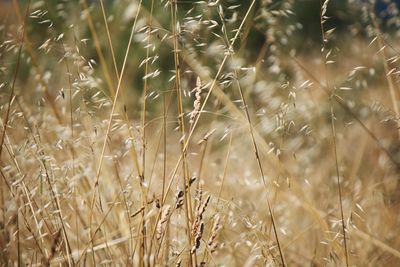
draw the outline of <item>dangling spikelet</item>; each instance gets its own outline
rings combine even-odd
[[[176,203],[176,204],[175,208],[178,209],[184,204],[184,193],[183,191],[178,189],[178,191],[175,197]]]
[[[195,241],[193,246],[191,250],[191,253],[194,254],[198,248],[199,248],[201,243],[200,242],[202,238],[204,231],[204,222],[201,222],[197,230],[195,237]]]
[[[220,231],[221,227],[220,220],[220,216],[217,215],[212,228],[210,237],[207,243],[209,247],[210,252],[214,252],[216,249],[218,245],[216,238],[217,239],[218,232]]]
[[[210,196],[209,195],[203,203],[200,198],[199,203],[199,204],[196,210],[196,218],[192,226],[192,233],[195,237],[195,241],[193,246],[191,250],[191,252],[193,255],[200,246],[200,242],[202,238],[204,231],[204,225],[203,216],[207,206],[210,200]]]
[[[163,210],[162,215],[161,213],[161,218],[158,223],[157,225],[156,232],[156,237],[158,240],[161,239],[162,236],[164,232],[166,227],[166,223],[168,220],[169,214],[170,216],[171,207],[170,205],[166,205]]]

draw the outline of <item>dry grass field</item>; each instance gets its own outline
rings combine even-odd
[[[383,11],[368,1],[317,1],[318,12],[307,21],[300,19],[300,11],[307,14],[312,9],[302,8],[308,1],[231,0],[199,1],[174,0],[60,1],[15,0],[0,2],[0,266],[400,266],[400,124],[399,120],[400,76],[399,18],[395,0]]]

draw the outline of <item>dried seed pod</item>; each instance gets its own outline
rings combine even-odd
[[[176,195],[176,209],[178,209],[183,206],[184,202],[183,196],[184,198],[184,192],[181,190],[180,189]]]
[[[198,75],[196,82],[196,86],[193,90],[195,93],[195,100],[193,106],[194,109],[193,110],[190,114],[190,122],[189,120],[190,125],[194,125],[193,124],[200,111],[201,105],[201,90],[202,92],[201,85],[201,80],[199,76]]]
[[[212,228],[210,237],[207,243],[211,252],[215,251],[216,247],[217,249],[218,244],[216,240],[218,233],[222,227],[220,223],[220,217],[217,215]]]
[[[195,236],[195,240],[194,245],[191,250],[191,253],[194,254],[198,248],[199,248],[201,243],[201,239],[203,235],[204,229],[204,224],[205,223],[201,222],[199,227],[198,228]]]
[[[178,267],[180,267],[182,262],[182,260],[183,259],[179,258],[175,266]]]
[[[200,145],[204,142],[207,142],[209,138],[216,130],[217,129],[213,129],[209,131],[208,131],[200,141],[199,140],[197,144]]]
[[[165,205],[162,212],[160,220],[158,222],[156,230],[156,239],[161,239],[165,230],[167,221],[168,221],[169,215],[170,215],[171,207],[170,205]]]

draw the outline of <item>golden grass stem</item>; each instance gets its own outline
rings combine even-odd
[[[285,258],[281,247],[281,243],[279,239],[275,219],[272,208],[270,202],[268,198],[269,197],[267,185],[264,172],[262,165],[258,148],[254,135],[253,130],[253,126],[251,121],[250,114],[248,108],[247,103],[244,97],[242,88],[238,79],[238,74],[236,70],[235,71],[237,86],[240,93],[242,104],[243,102],[245,112],[247,119],[250,133],[254,150],[254,152],[258,166],[258,167],[263,184],[267,193],[266,199],[269,215],[270,213],[271,222],[278,248],[282,266],[286,266]]]
[[[138,9],[132,26],[130,35],[128,43],[126,50],[122,67],[121,72],[116,91],[115,96],[109,118],[106,132],[102,147],[102,149],[97,169],[93,191],[90,208],[89,223],[90,231],[90,239],[93,239],[92,232],[92,226],[93,212],[94,204],[96,196],[96,191],[98,190],[100,175],[101,170],[105,152],[107,141],[110,132],[112,121],[114,114],[118,97],[120,91],[122,80],[125,70],[126,64],[130,49],[134,32],[136,28],[137,19],[140,12],[141,0],[139,4],[139,9]],[[92,244],[93,247],[93,240],[91,240]]]
[[[116,92],[112,83],[111,77],[109,71],[107,67],[107,65],[103,52],[101,48],[100,41],[95,28],[92,17],[90,13],[90,9],[87,3],[87,0],[83,0],[82,3],[84,10],[85,13],[86,11],[86,19],[90,30],[93,37],[95,48],[100,60],[100,65],[110,93],[112,99],[116,98]]]
[[[187,161],[187,148],[184,144],[186,138],[184,117],[181,82],[181,70],[179,58],[179,53],[178,34],[180,34],[177,30],[179,24],[178,23],[178,18],[177,20],[178,12],[177,2],[172,2],[174,3],[170,3],[171,9],[171,23],[173,36],[174,50],[175,78],[175,88],[177,95],[178,115],[179,125],[180,131],[182,136],[180,141],[181,145],[182,170],[183,174],[182,185],[184,192],[184,201],[186,220],[186,231],[188,243],[188,247],[191,248],[193,244],[193,240],[190,229],[191,229],[192,217],[191,191],[189,184],[189,177]],[[188,264],[190,266],[197,266],[196,255],[193,255],[189,249],[188,254],[189,261]]]
[[[3,126],[2,137],[1,135],[0,146],[0,160],[2,154],[3,146],[9,120],[10,112],[12,103],[15,96],[15,86],[19,70],[21,58],[21,55],[24,42],[24,38],[27,20],[28,19],[30,4],[30,0],[28,0],[28,1],[25,14],[25,18],[22,24],[22,32],[20,37],[18,51],[17,55],[16,64],[14,71],[11,87],[11,90],[8,102],[8,105],[5,116],[2,122]]]
[[[376,19],[375,13],[372,11],[370,11],[370,15],[372,22],[372,24],[376,33],[378,48],[382,59],[382,63],[384,68],[386,80],[388,85],[393,108],[397,116],[399,116],[400,115],[398,103],[398,97],[395,90],[396,84],[393,80],[392,76],[393,75],[388,72],[390,71],[388,63],[384,45],[382,34],[380,31],[379,26]],[[398,135],[400,139],[400,120],[397,120],[397,123]],[[396,88],[397,90],[398,92],[398,88]]]
[[[28,33],[25,29],[24,32],[24,36],[23,34],[24,42],[25,46],[28,52],[31,59],[31,62],[33,66],[37,72],[39,77],[39,81],[40,85],[44,88],[44,92],[45,98],[49,103],[52,111],[57,120],[57,122],[61,125],[63,124],[63,120],[57,108],[57,106],[54,98],[50,92],[50,89],[46,81],[45,81],[43,72],[39,66],[40,66],[39,62],[36,56],[32,47],[32,42],[29,37]],[[17,0],[13,0],[14,9],[20,24],[24,24],[21,17],[19,4]]]
[[[335,117],[334,109],[332,101],[332,97],[330,95],[329,99],[331,120],[331,128],[334,156],[335,167],[336,175],[336,179],[338,191],[338,195],[340,208],[340,214],[344,246],[345,262],[347,267],[349,267],[349,258],[347,240],[346,226],[345,223],[343,207],[343,198],[341,186],[339,166],[337,148],[337,141],[335,123],[336,118]],[[326,51],[326,46],[328,42],[328,38],[324,28],[324,24],[328,18],[326,18],[326,12],[329,4],[329,0],[325,0],[321,7],[320,22],[322,41],[322,46],[321,55],[323,59],[325,70],[325,77],[326,85],[328,89],[331,93],[331,95],[335,95],[335,88],[330,89],[330,84],[328,64],[328,60],[329,52]]]
[[[329,96],[348,114],[357,122],[370,138],[371,138],[381,151],[385,153],[388,158],[396,167],[400,168],[400,164],[395,158],[393,154],[383,145],[379,139],[365,124],[359,117],[348,105],[343,99],[339,97],[335,94],[331,95],[330,94],[327,87],[321,83],[321,81],[314,76],[301,62],[294,57],[290,57],[318,86],[325,94]]]
[[[217,85],[217,80],[220,75],[225,64],[229,56],[228,54],[225,55],[219,67],[215,76],[212,80],[209,76],[205,76],[204,72],[198,71],[201,65],[199,62],[195,62],[193,58],[186,54],[183,54],[184,58],[187,58],[189,65],[191,66],[200,77],[202,81],[206,81],[207,82],[211,80],[211,84],[208,92],[200,109],[199,114],[196,118],[192,126],[185,143],[183,148],[187,149],[191,138],[207,102],[215,88],[216,94],[219,100],[221,100],[231,109],[237,111],[240,115],[240,112],[232,102],[223,92]],[[236,42],[238,38],[245,21],[247,19],[251,9],[252,9],[256,0],[253,0],[250,5],[243,20],[231,42],[229,49],[230,50]],[[182,154],[178,160],[170,176],[171,177],[165,194],[163,198],[165,200],[169,192],[178,168],[182,160]],[[258,137],[262,139],[261,136]],[[191,58],[190,61],[188,58]]]

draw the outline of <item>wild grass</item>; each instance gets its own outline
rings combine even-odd
[[[395,266],[400,264],[399,214],[400,210],[398,101],[399,95],[399,56],[396,5],[392,2],[384,17],[372,4],[365,1],[344,1],[346,23],[335,20],[336,3],[321,1],[315,22],[320,28],[319,41],[307,40],[306,30],[296,16],[302,1],[112,1],[15,1],[1,3],[5,15],[0,18],[0,108],[1,112],[0,167],[0,266],[120,266]]]

